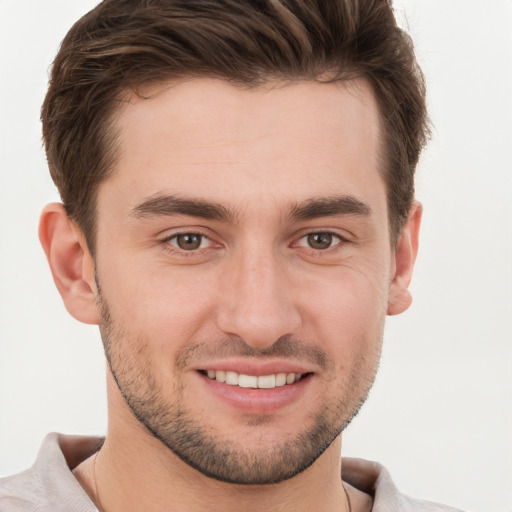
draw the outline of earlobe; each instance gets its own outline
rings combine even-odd
[[[415,201],[410,211],[408,218],[401,231],[394,255],[394,269],[389,294],[387,314],[392,315],[400,314],[409,308],[412,302],[412,297],[408,289],[412,276],[414,265],[418,250],[419,238],[419,234],[422,212],[422,207],[420,203]]]
[[[99,324],[99,314],[97,304],[97,292],[94,279],[94,262],[87,247],[84,236],[77,226],[69,219],[61,203],[52,203],[45,207],[41,216],[39,228],[39,238],[49,263],[54,280],[68,312],[79,321],[90,324]]]

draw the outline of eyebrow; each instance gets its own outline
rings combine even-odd
[[[210,220],[216,220],[233,223],[239,215],[236,211],[228,209],[224,205],[199,199],[191,199],[180,197],[173,195],[155,195],[145,200],[131,210],[130,215],[137,218],[161,217],[166,216],[183,215],[202,218]]]
[[[171,195],[156,195],[146,199],[131,210],[130,215],[138,219],[154,217],[159,217],[180,215],[196,217],[230,223],[235,223],[239,216],[239,211],[228,208],[222,204],[199,199],[192,199]],[[296,204],[289,210],[288,217],[293,220],[309,220],[322,217],[345,215],[371,216],[371,208],[365,203],[353,196],[344,195],[342,196],[312,198]]]
[[[350,195],[345,195],[341,196],[325,197],[313,198],[297,204],[290,210],[289,217],[294,220],[310,220],[316,218],[343,215],[351,215],[367,217],[371,215],[372,211],[369,205],[355,197]]]

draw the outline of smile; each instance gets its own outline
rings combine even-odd
[[[206,374],[210,379],[233,386],[238,386],[243,388],[268,389],[289,385],[298,382],[304,375],[300,373],[281,373],[259,376],[240,374],[233,371],[210,370],[202,372],[202,373]]]

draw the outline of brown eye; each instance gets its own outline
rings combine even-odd
[[[171,239],[171,243],[176,246],[183,250],[188,251],[195,250],[200,248],[204,239],[207,238],[202,235],[193,233],[186,233],[177,235]]]
[[[329,249],[333,244],[333,242],[338,242],[340,238],[330,233],[324,232],[322,233],[310,233],[307,237],[307,245],[313,249],[322,250]]]

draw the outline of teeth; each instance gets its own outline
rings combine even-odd
[[[275,385],[278,387],[286,385],[286,373],[278,373],[280,374],[276,374],[276,378]]]
[[[267,388],[267,389],[276,387],[276,376],[274,375],[270,375],[266,376],[262,376],[258,377],[257,382],[258,388]]]
[[[301,379],[303,374],[295,373],[281,373],[262,376],[254,376],[236,373],[232,371],[208,370],[206,375],[211,379],[225,383],[229,385],[238,386],[245,388],[251,388],[270,389],[275,387],[279,387],[297,382]]]
[[[240,387],[249,388],[257,388],[258,386],[258,379],[256,376],[252,376],[241,374],[239,374],[238,380],[238,384]]]
[[[233,385],[238,385],[239,381],[239,374],[235,372],[230,371],[225,372],[226,381],[225,379],[226,384]]]

